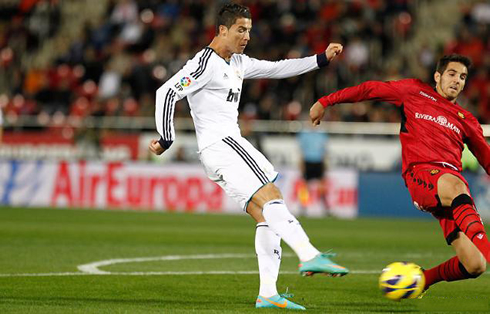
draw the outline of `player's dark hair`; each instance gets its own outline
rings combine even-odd
[[[471,60],[467,57],[462,55],[456,54],[453,54],[449,55],[445,55],[441,58],[439,60],[437,64],[436,71],[440,73],[441,74],[443,74],[447,67],[450,62],[458,62],[466,66],[469,72],[469,70],[472,64]]]
[[[238,18],[246,18],[251,19],[251,15],[250,11],[248,7],[233,3],[227,3],[222,6],[218,12],[216,20],[216,35],[220,34],[219,33],[219,25],[223,25],[229,28],[234,24]]]

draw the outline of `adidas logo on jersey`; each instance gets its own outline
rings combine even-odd
[[[235,71],[237,72],[235,72],[237,76],[240,80],[244,80],[243,79],[238,70]]]

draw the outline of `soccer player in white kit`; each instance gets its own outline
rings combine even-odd
[[[334,43],[330,44],[324,53],[298,59],[289,59],[276,62],[264,61],[248,57],[243,52],[249,40],[252,26],[250,10],[246,7],[236,4],[225,4],[218,12],[216,27],[216,35],[210,44],[198,53],[177,73],[156,91],[156,124],[160,139],[151,141],[149,148],[154,154],[161,155],[173,143],[175,136],[173,117],[176,102],[182,98],[187,97],[196,130],[200,159],[209,178],[221,186],[257,223],[255,245],[259,266],[260,288],[256,303],[256,308],[283,308],[304,310],[304,307],[293,302],[278,294],[276,285],[281,259],[281,238],[291,247],[300,259],[299,272],[304,275],[323,273],[335,276],[341,276],[348,273],[347,269],[333,262],[330,258],[332,254],[320,253],[310,242],[308,237],[300,224],[288,210],[279,190],[273,183],[278,174],[270,162],[245,139],[241,136],[238,124],[238,107],[244,79],[285,78],[303,74],[327,65],[333,59],[342,52],[342,45]]]

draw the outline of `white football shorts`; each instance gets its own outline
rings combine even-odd
[[[229,136],[200,151],[200,159],[208,177],[219,185],[224,189],[227,195],[240,204],[243,210],[246,210],[248,203],[256,192],[263,186],[270,182],[274,182],[278,175],[273,166],[265,157],[265,156],[254,147],[243,137]]]

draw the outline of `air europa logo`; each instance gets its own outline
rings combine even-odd
[[[417,119],[421,119],[434,122],[442,126],[450,129],[454,131],[458,134],[460,134],[460,129],[456,126],[448,121],[446,117],[442,116],[438,116],[437,118],[427,114],[422,114],[417,112],[416,114],[415,112],[415,118]]]

